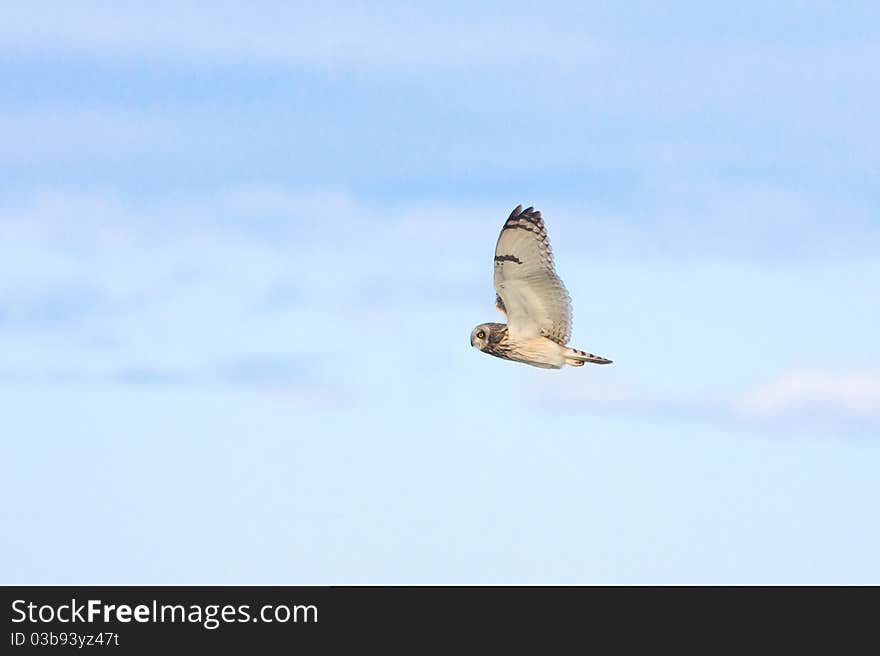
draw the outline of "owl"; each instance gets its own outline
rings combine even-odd
[[[520,362],[542,368],[559,369],[566,365],[581,367],[584,363],[611,364],[611,360],[566,346],[570,338],[572,319],[570,297],[562,281],[556,274],[550,242],[540,212],[531,207],[524,210],[520,204],[513,210],[502,229],[496,245],[494,261],[494,284],[496,292],[496,307],[508,320],[508,324],[484,323],[474,328],[470,338],[471,346],[496,357]]]

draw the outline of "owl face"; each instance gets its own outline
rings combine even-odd
[[[483,324],[478,326],[472,331],[470,339],[471,346],[484,351],[489,344],[489,338],[490,330],[489,326]]]

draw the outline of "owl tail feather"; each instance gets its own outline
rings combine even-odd
[[[568,365],[577,367],[582,366],[586,363],[590,363],[603,365],[612,363],[612,361],[606,358],[589,353],[576,349],[570,348],[566,348],[564,354],[565,360]]]

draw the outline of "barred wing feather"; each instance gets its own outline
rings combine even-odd
[[[572,319],[570,297],[563,283],[555,271],[551,246],[540,212],[530,207],[524,210],[518,205],[504,224],[498,240],[495,253],[494,285],[497,293],[496,306],[508,316],[508,329],[511,337],[524,338],[543,336],[565,346],[570,338]]]

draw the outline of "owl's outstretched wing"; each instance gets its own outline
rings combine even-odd
[[[551,246],[540,212],[530,207],[524,210],[518,205],[504,224],[496,246],[494,269],[494,285],[497,292],[496,306],[507,315],[509,334],[522,338],[544,336],[562,345],[566,345],[570,337],[572,319],[570,298],[565,286],[555,271]]]

